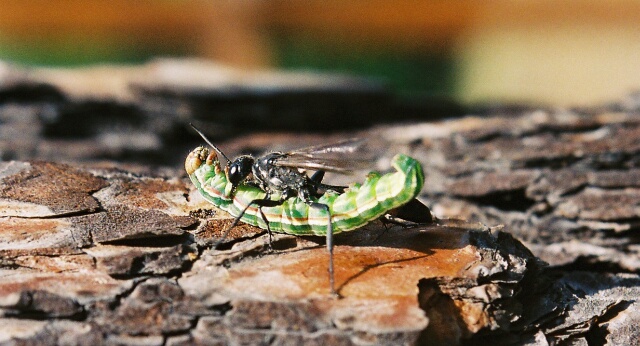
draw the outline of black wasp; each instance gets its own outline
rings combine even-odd
[[[272,152],[256,158],[250,155],[243,155],[231,160],[216,146],[209,141],[195,126],[191,125],[211,147],[227,161],[224,171],[228,181],[232,185],[231,196],[235,194],[236,188],[243,183],[257,187],[267,194],[264,198],[251,200],[235,219],[216,245],[223,241],[231,229],[236,225],[251,206],[257,206],[271,239],[271,229],[262,207],[274,207],[282,204],[290,198],[297,197],[310,207],[322,210],[328,215],[326,237],[326,245],[329,252],[329,275],[331,292],[335,294],[334,283],[333,248],[333,228],[329,206],[315,200],[329,190],[342,193],[347,187],[323,184],[322,180],[327,171],[346,174],[370,165],[371,157],[363,157],[359,155],[365,142],[358,139],[351,139],[327,145],[320,145],[287,152]],[[421,223],[433,221],[428,207],[414,199],[400,207],[389,211],[390,215],[409,221]],[[310,178],[305,170],[312,170],[316,172]]]

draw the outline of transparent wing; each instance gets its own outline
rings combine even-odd
[[[360,169],[371,168],[374,158],[372,153],[366,151],[366,140],[356,138],[325,145],[321,145],[304,148],[285,153],[274,162],[275,165],[289,167],[301,168],[313,170],[320,170],[348,174]]]

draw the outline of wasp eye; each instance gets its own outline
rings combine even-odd
[[[239,166],[234,163],[230,166],[228,176],[229,181],[234,185],[236,185],[244,178],[241,171]]]
[[[229,166],[228,177],[229,182],[234,185],[237,185],[249,175],[253,162],[253,158],[246,156],[242,156],[233,161]]]

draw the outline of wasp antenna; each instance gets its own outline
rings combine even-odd
[[[193,123],[189,123],[190,126],[203,138],[205,142],[217,151],[217,153],[224,157],[228,163],[232,161],[215,145],[210,141],[208,139]]]

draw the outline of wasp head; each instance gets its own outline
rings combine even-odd
[[[252,171],[252,167],[254,163],[254,158],[248,155],[245,155],[238,157],[231,162],[228,167],[227,174],[228,181],[232,184],[233,189],[250,175]]]

